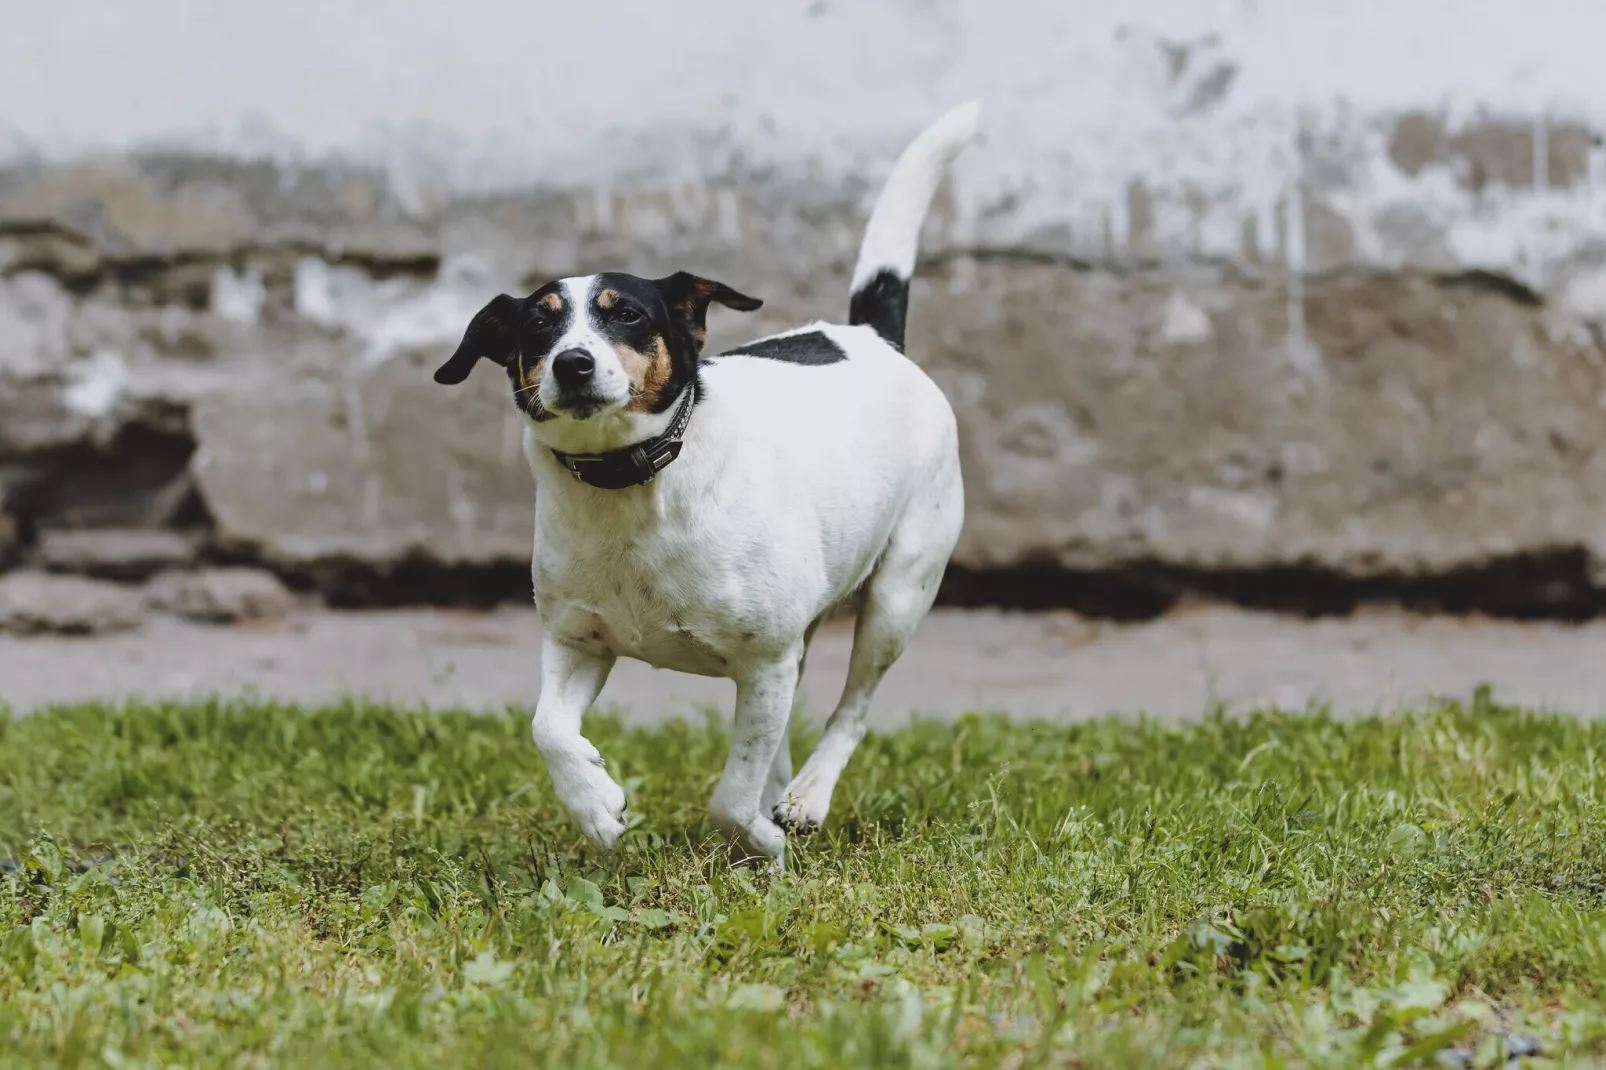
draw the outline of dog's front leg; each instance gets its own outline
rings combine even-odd
[[[784,862],[785,833],[760,807],[777,751],[785,738],[798,680],[798,655],[794,652],[745,674],[737,680],[737,695],[731,751],[709,806],[713,822],[752,857],[768,861],[778,869]]]
[[[599,694],[615,661],[614,657],[579,650],[545,634],[542,647],[541,689],[532,724],[532,736],[543,758],[559,800],[586,836],[597,845],[612,849],[625,829],[626,798],[622,789],[607,773],[600,753],[581,733],[582,718]]]

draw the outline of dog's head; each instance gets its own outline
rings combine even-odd
[[[613,413],[652,414],[665,412],[696,379],[709,304],[716,302],[739,311],[755,311],[763,302],[714,281],[681,272],[654,281],[618,272],[568,278],[545,285],[523,299],[500,294],[473,318],[457,351],[433,376],[441,384],[460,384],[482,357],[507,370],[518,409],[538,425],[556,420],[593,421]]]

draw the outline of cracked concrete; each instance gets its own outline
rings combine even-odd
[[[1108,272],[1021,256],[948,254],[925,271],[914,287],[910,348],[951,397],[961,420],[969,520],[954,562],[974,575],[1031,566],[1101,574],[1153,567],[1179,574],[1296,570],[1362,583],[1475,574],[1504,562],[1579,556],[1560,596],[1546,588],[1504,601],[1520,611],[1590,615],[1605,603],[1606,457],[1599,428],[1606,401],[1606,353],[1595,330],[1560,299],[1491,274],[1349,273],[1291,283],[1212,270]],[[103,281],[82,294],[60,275],[33,270],[0,278],[0,316],[19,326],[0,374],[0,501],[26,547],[52,529],[141,526],[187,530],[222,560],[265,564],[339,602],[368,601],[353,590],[392,587],[380,601],[433,601],[397,580],[409,565],[492,571],[509,602],[524,599],[532,498],[514,416],[493,376],[448,393],[429,381],[439,337],[457,333],[491,284],[450,258],[431,279],[305,256],[278,267],[248,251],[183,283],[192,266],[154,262],[141,269],[139,290]],[[780,279],[773,262],[752,272],[773,279],[763,323],[726,315],[715,324],[715,346],[831,310],[815,282]]]

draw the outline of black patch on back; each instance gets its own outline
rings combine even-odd
[[[886,341],[902,352],[904,345],[909,295],[909,282],[890,270],[883,270],[851,294],[848,321],[850,325],[868,325]]]
[[[806,366],[822,366],[845,361],[847,356],[843,349],[823,332],[811,331],[758,340],[728,352],[726,356],[753,356]]]

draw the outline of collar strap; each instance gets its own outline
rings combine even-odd
[[[554,458],[577,480],[599,489],[618,490],[650,483],[658,474],[679,456],[695,400],[696,386],[693,382],[683,392],[676,414],[664,432],[656,437],[622,449],[596,454],[571,454],[553,450]]]

